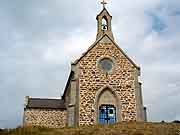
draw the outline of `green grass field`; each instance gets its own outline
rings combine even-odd
[[[8,131],[9,130],[5,130],[0,132],[0,135],[180,135],[180,124],[170,123],[132,123],[128,123],[122,122],[124,123],[120,123],[112,125],[103,125],[85,126],[74,128],[73,128],[53,129],[41,127],[28,127],[12,129]]]

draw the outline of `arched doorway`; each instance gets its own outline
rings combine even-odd
[[[103,124],[112,124],[117,122],[120,121],[121,117],[120,119],[120,101],[117,95],[110,86],[106,86],[104,87],[98,91],[97,90],[95,102],[96,108],[95,106],[96,110],[96,123]]]

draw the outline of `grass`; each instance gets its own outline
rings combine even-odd
[[[41,127],[20,127],[15,129],[5,130],[0,132],[0,135],[180,135],[180,124],[176,123],[137,123],[133,122],[129,123],[123,122],[124,123],[119,123],[111,125],[103,125],[85,126],[73,128],[68,128],[56,129]]]

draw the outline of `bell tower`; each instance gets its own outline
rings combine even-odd
[[[105,34],[107,34],[113,41],[114,39],[112,31],[111,24],[112,17],[107,10],[105,6],[107,4],[104,0],[103,2],[100,3],[103,5],[103,10],[98,14],[96,18],[97,20],[97,33],[96,40],[97,40],[103,36]]]

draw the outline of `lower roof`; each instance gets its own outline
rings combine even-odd
[[[27,108],[32,109],[30,108],[35,109],[57,109],[66,110],[66,107],[64,101],[61,99],[50,99],[34,98],[28,98],[28,101],[26,107]]]

